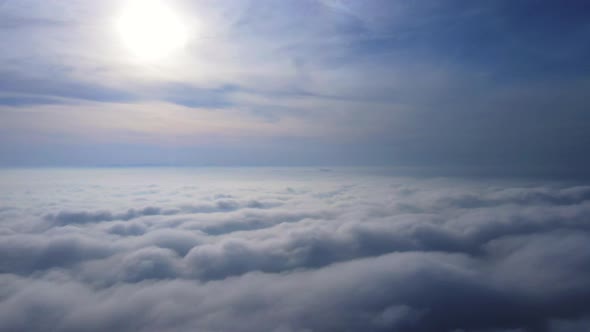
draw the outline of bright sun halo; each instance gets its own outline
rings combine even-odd
[[[186,28],[174,11],[162,1],[156,0],[130,0],[123,9],[117,21],[117,29],[125,46],[136,56],[141,59],[150,61],[160,59],[185,46],[188,37]]]

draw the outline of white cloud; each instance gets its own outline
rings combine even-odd
[[[0,328],[8,330],[109,330],[176,331],[191,330],[294,331],[363,330],[437,331],[501,329],[540,329],[552,325],[557,332],[577,325],[576,319],[590,314],[585,300],[590,293],[588,257],[590,201],[590,188],[557,183],[395,178],[364,170],[336,168],[328,172],[317,169],[155,169],[50,171],[44,170],[5,171],[0,181],[7,184],[0,194],[9,197],[0,210]]]

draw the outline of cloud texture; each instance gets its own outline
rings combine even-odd
[[[0,331],[482,331],[579,331],[589,327],[590,304],[590,186],[551,182],[400,178],[373,171],[349,169],[235,169],[129,170],[35,170],[3,171],[0,213]]]

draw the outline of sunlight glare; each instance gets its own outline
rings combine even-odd
[[[135,56],[143,60],[151,61],[160,59],[184,47],[188,39],[187,30],[180,18],[171,8],[161,1],[157,0],[130,0],[123,9],[117,21],[117,29],[124,44]]]

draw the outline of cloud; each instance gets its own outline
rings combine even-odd
[[[330,173],[316,169],[207,171],[131,170],[122,182],[121,173],[96,170],[82,170],[54,196],[44,195],[37,171],[24,171],[18,184],[11,189],[10,213],[3,216],[0,237],[0,330],[40,331],[49,328],[60,331],[90,330],[151,331],[262,331],[552,331],[565,332],[587,324],[590,312],[586,299],[590,296],[590,240],[588,187],[555,182],[401,178],[334,167]],[[146,185],[146,179],[159,178],[158,185]],[[89,202],[85,197],[101,198]]]
[[[58,225],[93,223],[108,221],[117,221],[115,220],[127,221],[145,216],[171,215],[182,214],[193,214],[206,213],[227,212],[234,211],[242,208],[255,209],[263,209],[275,206],[275,203],[264,203],[255,200],[251,200],[243,203],[232,200],[217,200],[214,204],[187,205],[172,209],[163,209],[158,207],[150,206],[139,209],[130,209],[122,213],[113,213],[107,210],[90,212],[86,211],[61,211],[56,214],[53,213],[45,215],[44,219],[49,222]]]
[[[34,271],[58,267],[67,267],[76,263],[94,259],[107,257],[115,252],[110,245],[106,245],[94,239],[83,236],[58,236],[48,238],[39,234],[33,235],[19,234],[3,236],[0,252],[1,259],[0,270],[3,273],[15,273],[28,274]]]

